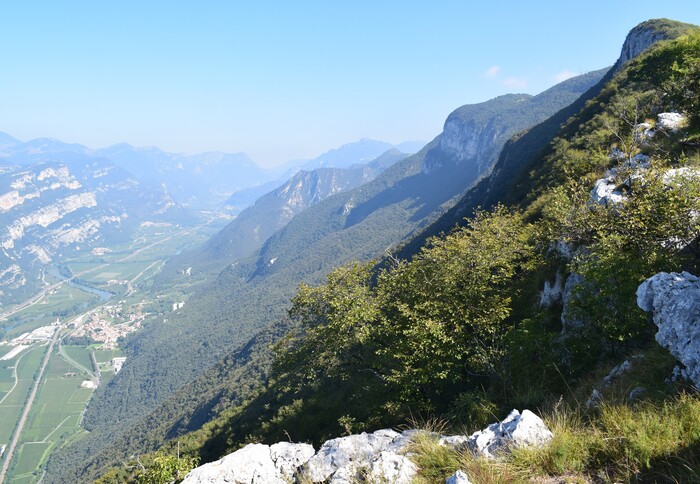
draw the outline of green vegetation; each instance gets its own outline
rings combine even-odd
[[[650,475],[676,475],[679,480],[697,478],[698,462],[693,456],[700,440],[697,398],[687,395],[684,388],[662,383],[673,361],[653,344],[653,326],[636,306],[634,292],[641,281],[660,270],[696,269],[699,260],[693,244],[700,235],[700,227],[691,214],[700,210],[700,187],[692,177],[671,184],[662,180],[668,168],[697,165],[700,160],[694,147],[685,142],[697,133],[692,122],[685,129],[645,144],[634,141],[634,124],[675,108],[693,118],[694,100],[662,95],[665,88],[641,75],[646,64],[662,58],[678,68],[667,71],[669,76],[700,60],[700,33],[663,44],[634,62],[603,89],[562,131],[568,135],[553,139],[538,170],[530,174],[533,183],[519,210],[498,206],[490,212],[480,212],[463,228],[428,243],[411,261],[389,260],[377,274],[371,264],[351,263],[332,272],[321,286],[301,285],[290,314],[298,329],[277,347],[278,358],[266,385],[243,404],[226,412],[215,422],[182,440],[185,452],[208,457],[216,447],[225,453],[248,441],[303,440],[317,441],[342,433],[399,424],[416,415],[443,415],[450,429],[473,430],[513,407],[528,406],[543,409],[559,438],[542,450],[517,452],[497,465],[435,449],[418,458],[428,481],[440,481],[461,465],[481,482],[521,481],[534,470],[541,475],[631,480]],[[578,272],[584,279],[570,306],[571,316],[582,321],[581,330],[560,338],[559,311],[540,309],[533,303],[542,282],[558,270]],[[628,185],[624,201],[614,205],[591,204],[590,187],[610,167],[616,167],[621,178],[630,177],[628,166],[607,156],[615,148],[624,149],[628,159],[639,153],[651,156],[651,166]],[[577,405],[605,371],[629,354],[643,354],[650,364],[643,372],[629,375],[624,388],[611,389],[599,411],[585,414]],[[639,404],[626,401],[628,389],[643,384],[650,394]],[[562,243],[582,248],[569,263],[554,248]],[[680,92],[692,88],[692,76],[681,81]]]
[[[61,350],[66,354],[69,359],[74,361],[78,364],[78,368],[84,368],[93,371],[93,365],[90,356],[90,348],[83,347],[79,346],[62,346]]]
[[[425,433],[416,438],[412,449],[416,454],[414,459],[420,468],[418,483],[433,483],[444,482],[445,477],[460,469],[466,472],[474,483],[531,483],[533,477],[565,476],[566,482],[590,483],[592,479],[604,482],[697,482],[700,478],[700,399],[696,396],[682,395],[661,403],[644,402],[633,406],[617,403],[604,403],[594,416],[581,414],[580,410],[557,408],[545,420],[554,435],[552,442],[545,447],[516,448],[509,454],[505,454],[497,461],[475,457],[468,452],[459,452],[439,445],[434,434]]]
[[[45,346],[36,346],[29,349],[25,349],[20,355],[10,360],[0,361],[0,368],[4,369],[2,379],[3,387],[7,389],[0,397],[0,411],[3,417],[0,423],[0,443],[7,444],[10,440],[22,410],[22,406],[29,396],[34,377],[42,361],[46,348]]]
[[[139,380],[136,373],[122,377],[142,385],[122,398],[157,404],[150,394],[171,390],[173,396],[149,415],[143,429],[126,433],[107,446],[97,432],[63,455],[82,462],[90,442],[108,447],[78,472],[92,473],[128,455],[130,449],[154,450],[162,439],[171,439],[160,451],[172,454],[176,441],[184,457],[210,461],[249,442],[291,440],[318,442],[339,434],[399,425],[416,418],[442,417],[446,431],[471,432],[515,407],[539,409],[558,436],[551,445],[537,450],[519,450],[495,464],[437,448],[428,435],[417,443],[417,458],[426,482],[440,482],[460,466],[477,482],[522,482],[533,475],[576,480],[644,480],[664,475],[681,482],[695,480],[699,475],[700,404],[689,388],[664,382],[674,360],[653,342],[653,325],[635,305],[634,291],[640,282],[660,270],[697,270],[700,260],[697,245],[700,228],[693,214],[700,212],[700,188],[692,177],[668,184],[663,179],[669,168],[699,167],[696,70],[700,62],[700,34],[696,32],[675,41],[664,41],[603,84],[567,121],[556,138],[536,130],[537,161],[524,163],[513,193],[502,204],[492,203],[450,234],[429,240],[409,261],[389,256],[380,266],[351,261],[375,256],[363,231],[377,232],[370,242],[398,234],[387,222],[396,211],[417,214],[439,200],[433,187],[416,187],[416,157],[393,167],[377,180],[354,193],[356,206],[348,215],[339,209],[351,200],[342,195],[301,214],[263,247],[259,257],[223,271],[212,290],[195,301],[184,316],[151,328],[130,343],[141,352],[145,345],[162,345],[140,364],[154,364],[156,356],[170,351],[196,368],[222,356],[220,341],[231,341],[231,317],[236,323],[236,343],[255,333],[255,321],[281,321],[176,393],[170,386],[177,378],[196,375],[192,368],[175,368],[167,381]],[[557,272],[581,274],[583,281],[567,309],[580,325],[562,334],[561,305],[540,309],[537,296],[544,280],[552,280]],[[650,144],[635,140],[635,124],[669,110],[683,111],[691,122],[677,133],[659,133]],[[631,355],[640,356],[639,368],[604,391],[604,403],[596,410],[584,411],[582,403],[609,369]],[[600,206],[589,199],[592,186],[609,168],[617,169],[623,201]],[[98,425],[115,406],[123,420],[144,411],[125,408],[97,402],[91,424]],[[288,321],[282,315],[291,280],[305,280],[294,297]],[[640,153],[651,157],[650,167],[634,174],[628,160]],[[151,454],[107,474],[124,478]],[[641,401],[630,401],[629,390],[643,385],[648,391]],[[275,364],[263,348],[291,330],[275,347]],[[344,264],[318,283],[324,267],[332,262]],[[421,194],[422,198],[396,200],[398,190]],[[192,322],[204,316],[211,321],[206,334]],[[569,261],[556,248],[568,243],[575,256]],[[615,148],[625,151],[624,161],[610,156]],[[430,157],[434,144],[422,154],[421,163]],[[198,343],[183,350],[182,340]],[[382,183],[398,188],[383,191]]]
[[[86,378],[79,368],[64,360],[56,350],[51,356],[41,385],[24,428],[10,468],[7,482],[35,482],[41,474],[51,452],[66,439],[80,431],[81,415],[93,391],[89,389],[80,388],[81,382]],[[22,361],[22,370],[18,374],[36,373],[43,358],[43,351],[33,350],[32,360]],[[11,425],[13,431],[23,406],[16,405],[16,415],[12,416],[2,407],[9,399],[0,406],[6,419],[2,422]],[[27,381],[26,390],[23,394],[22,405],[26,401],[30,387],[33,383],[33,379]],[[9,442],[9,437],[3,442]]]

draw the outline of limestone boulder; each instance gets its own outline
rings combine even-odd
[[[667,112],[658,114],[657,118],[656,127],[663,130],[673,132],[677,131],[684,122],[685,118],[682,114],[675,112]]]
[[[471,484],[471,482],[466,474],[463,471],[459,470],[446,479],[445,484]]]
[[[657,342],[665,348],[686,367],[685,374],[695,385],[700,387],[700,279],[688,272],[676,273],[661,272],[646,280],[637,288],[637,303],[640,308],[652,313],[653,322],[659,328],[655,337]]]
[[[250,444],[217,461],[203,465],[192,470],[183,480],[183,484],[213,484],[223,482],[237,484],[287,484],[292,481],[296,469],[314,455],[314,448],[308,444],[279,443],[272,446],[261,444]]]
[[[469,437],[468,446],[473,453],[489,458],[495,458],[499,452],[507,452],[511,447],[528,446],[541,446],[552,440],[553,434],[539,417],[529,410],[523,410],[522,414],[515,409],[502,421],[489,425],[486,429],[476,432]]]
[[[609,205],[618,204],[625,200],[626,197],[620,187],[620,184],[615,180],[613,176],[607,176],[607,177],[597,180],[591,192],[591,202],[601,205]]]
[[[403,434],[389,429],[385,429],[370,433],[355,434],[326,441],[315,455],[306,462],[301,471],[305,478],[312,482],[329,482],[336,483],[355,482],[365,476],[373,476],[373,480],[389,482],[397,484],[410,482],[417,472],[417,468],[404,454],[410,441],[410,434]]]

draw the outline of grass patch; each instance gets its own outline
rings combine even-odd
[[[558,482],[700,482],[700,396],[683,394],[660,403],[651,402],[602,404],[595,415],[587,415],[578,409],[557,408],[544,419],[554,435],[553,441],[543,447],[516,448],[496,461],[473,456],[467,451],[460,452],[439,445],[436,434],[426,432],[416,435],[413,445],[414,461],[420,469],[416,483],[440,483],[458,469],[464,470],[473,483],[526,482],[556,478]]]

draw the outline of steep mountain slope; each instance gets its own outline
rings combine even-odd
[[[272,295],[282,288],[287,294],[302,280],[321,277],[331,266],[353,258],[369,258],[380,254],[392,244],[405,238],[417,227],[467,187],[479,173],[479,167],[486,168],[509,135],[538,121],[572,101],[599,79],[594,74],[567,81],[537,96],[509,95],[458,110],[458,119],[466,124],[464,129],[450,129],[417,154],[393,165],[373,181],[349,192],[336,195],[302,212],[291,222],[267,241],[256,258],[252,274],[244,265],[223,272],[214,287],[205,289],[206,306],[217,315],[205,326],[210,345],[198,351],[201,355],[178,363],[177,372],[196,373],[204,361],[215,362],[217,354],[228,344],[242,343],[238,336],[246,332],[276,319],[253,322],[243,315],[258,304],[256,293],[264,302],[267,287]],[[181,326],[188,333],[201,325],[193,324],[195,316],[202,308],[183,311],[182,316],[168,323],[169,331]],[[125,383],[129,374],[146,375],[154,368],[149,361],[148,371],[127,365],[113,383],[110,392],[118,390],[122,377]],[[221,299],[248,299],[248,290],[252,299],[244,306],[212,308],[212,297],[216,292]],[[162,375],[154,384],[161,390],[144,395],[147,401],[157,400],[164,389],[178,386],[177,380],[169,380]],[[153,344],[147,330],[133,343],[145,360],[145,349]],[[476,151],[461,150],[455,142],[455,138],[481,145]],[[163,360],[164,341],[159,337],[157,353],[161,354],[162,368],[166,373],[175,368]],[[456,126],[455,116],[451,116],[445,125]],[[231,323],[238,328],[234,337],[230,332]],[[249,286],[241,285],[241,281],[252,277]],[[228,322],[217,328],[216,319]],[[478,119],[472,121],[467,116],[472,112]],[[199,303],[195,299],[189,307],[198,307]],[[284,314],[280,310],[271,308],[273,313]],[[172,341],[180,346],[179,336]],[[132,358],[135,366],[140,358]],[[482,134],[490,141],[483,141]]]
[[[253,204],[261,197],[282,185],[285,181],[281,179],[277,179],[259,185],[235,192],[224,202],[223,209],[232,214],[232,215],[236,215]]]
[[[414,231],[431,221],[445,209],[481,175],[490,169],[499,151],[509,136],[543,119],[570,102],[601,78],[603,70],[569,80],[534,97],[523,95],[506,95],[484,103],[459,108],[446,119],[444,132],[417,154],[395,165],[372,182],[299,215],[295,221],[271,237],[260,251],[255,277],[282,271],[288,268],[300,274],[313,273],[319,260],[338,263],[353,257],[363,259],[375,257],[378,250],[385,250],[410,236]]]
[[[224,204],[226,209],[231,213],[236,214],[254,203],[257,199],[280,186],[299,171],[310,171],[320,168],[348,168],[369,163],[386,152],[394,149],[407,154],[414,154],[424,146],[425,142],[418,141],[404,142],[394,146],[384,142],[364,138],[356,142],[345,144],[335,149],[330,150],[310,160],[293,160],[282,165],[271,169],[279,178],[269,182],[234,193]]]
[[[595,97],[601,90],[625,64],[655,43],[663,40],[675,38],[686,33],[695,26],[665,19],[656,19],[641,23],[629,32],[624,43],[619,57],[615,64],[599,82],[573,103],[543,122],[531,128],[525,133],[512,139],[505,145],[491,174],[481,180],[460,200],[433,224],[401,248],[398,256],[406,258],[416,253],[428,238],[464,224],[465,217],[471,216],[477,207],[489,209],[499,202],[511,203],[524,198],[533,184],[531,172],[536,165],[545,155],[551,140],[557,135],[567,135],[560,132],[560,128],[570,118],[582,110],[588,101]]]
[[[354,258],[366,259],[381,256],[386,248],[408,237],[447,207],[482,173],[490,168],[504,142],[515,133],[543,120],[574,100],[600,79],[602,72],[597,72],[569,80],[538,95],[506,95],[484,103],[460,108],[448,118],[445,131],[417,154],[393,165],[373,181],[349,192],[335,195],[299,214],[284,228],[269,239],[256,257],[225,270],[216,281],[190,300],[181,313],[168,318],[168,323],[152,325],[130,341],[128,348],[131,358],[108,387],[99,389],[88,410],[85,421],[93,433],[71,450],[74,459],[89,467],[101,465],[105,456],[94,455],[97,448],[103,448],[133,425],[142,433],[164,423],[141,418],[180,387],[253,336],[262,327],[283,320],[291,296],[299,281],[317,281],[332,267]],[[184,420],[170,424],[169,435],[176,434]],[[200,401],[199,405],[206,408],[208,402]]]
[[[228,265],[250,254],[261,246],[273,233],[287,224],[295,215],[335,194],[347,191],[371,180],[393,163],[408,156],[395,149],[391,149],[366,165],[357,165],[347,168],[318,168],[311,171],[300,171],[284,184],[259,198],[254,205],[246,209],[199,250],[192,254],[187,254],[173,260],[172,264],[177,266],[190,265],[197,271],[221,271]]]
[[[3,248],[0,254],[0,272],[4,295],[7,300],[15,299],[37,288],[41,273],[40,269],[80,250],[127,240],[132,229],[145,220],[166,219],[177,222],[187,216],[163,190],[147,188],[123,169],[103,159],[92,159],[74,154],[69,162],[44,161],[21,165],[4,165],[0,172],[0,239]]]

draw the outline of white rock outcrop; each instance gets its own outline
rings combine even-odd
[[[240,484],[262,483],[279,484],[287,484],[292,481],[296,469],[315,454],[312,445],[281,442],[271,446],[260,444],[250,444],[235,452],[226,456],[220,460],[203,465],[192,470],[183,480],[183,484],[213,484],[222,482]]]
[[[659,329],[656,335],[656,341],[664,347],[686,367],[686,375],[693,381],[695,385],[700,387],[700,279],[688,272],[676,273],[661,272],[643,282],[637,289],[637,303],[640,308],[651,313],[655,324]]]
[[[653,127],[650,123],[645,122],[634,125],[634,136],[635,142],[645,145],[656,135],[655,131]]]
[[[621,184],[617,182],[613,176],[607,176],[604,178],[597,180],[591,193],[591,202],[601,205],[608,205],[621,203],[626,197],[621,188]]]
[[[467,475],[463,471],[459,470],[446,479],[445,484],[472,484]]]
[[[547,280],[544,283],[544,287],[540,294],[539,308],[549,308],[562,301],[564,289],[564,278],[558,270],[553,283]]]
[[[688,181],[696,181],[700,180],[700,169],[693,167],[686,167],[676,168],[666,170],[661,181],[668,186],[679,186]]]
[[[627,198],[627,192],[635,181],[643,179],[644,173],[650,166],[651,157],[640,153],[628,160],[622,162],[620,166],[613,167],[606,172],[603,178],[597,180],[591,192],[591,202],[601,205],[612,205],[619,204]],[[610,157],[622,155],[622,159],[626,159],[626,155],[616,148],[611,154]]]
[[[282,442],[273,445],[251,444],[215,462],[209,463],[192,470],[185,478],[183,484],[210,484],[222,482],[241,484],[278,484],[294,482],[298,476],[304,482],[354,483],[359,481],[382,482],[396,484],[411,483],[417,472],[417,467],[405,454],[412,435],[415,431],[398,432],[388,429],[352,435],[326,441],[316,454],[311,445]]]
[[[473,433],[469,438],[467,443],[469,448],[473,453],[489,458],[495,458],[499,452],[507,452],[509,448],[521,446],[541,446],[552,440],[553,434],[539,417],[529,410],[523,410],[522,414],[514,409],[503,421],[489,425],[486,429]]]
[[[369,475],[373,480],[395,483],[410,483],[417,470],[416,466],[404,455],[407,446],[410,442],[410,434],[401,433],[388,429],[383,429],[370,434],[366,433],[347,436],[326,441],[315,455],[306,462],[302,469],[303,476],[311,482],[331,482],[336,483],[353,482],[363,475]]]
[[[657,117],[656,128],[661,129],[667,131],[673,132],[677,131],[680,127],[685,121],[684,115],[676,112],[659,113]]]

